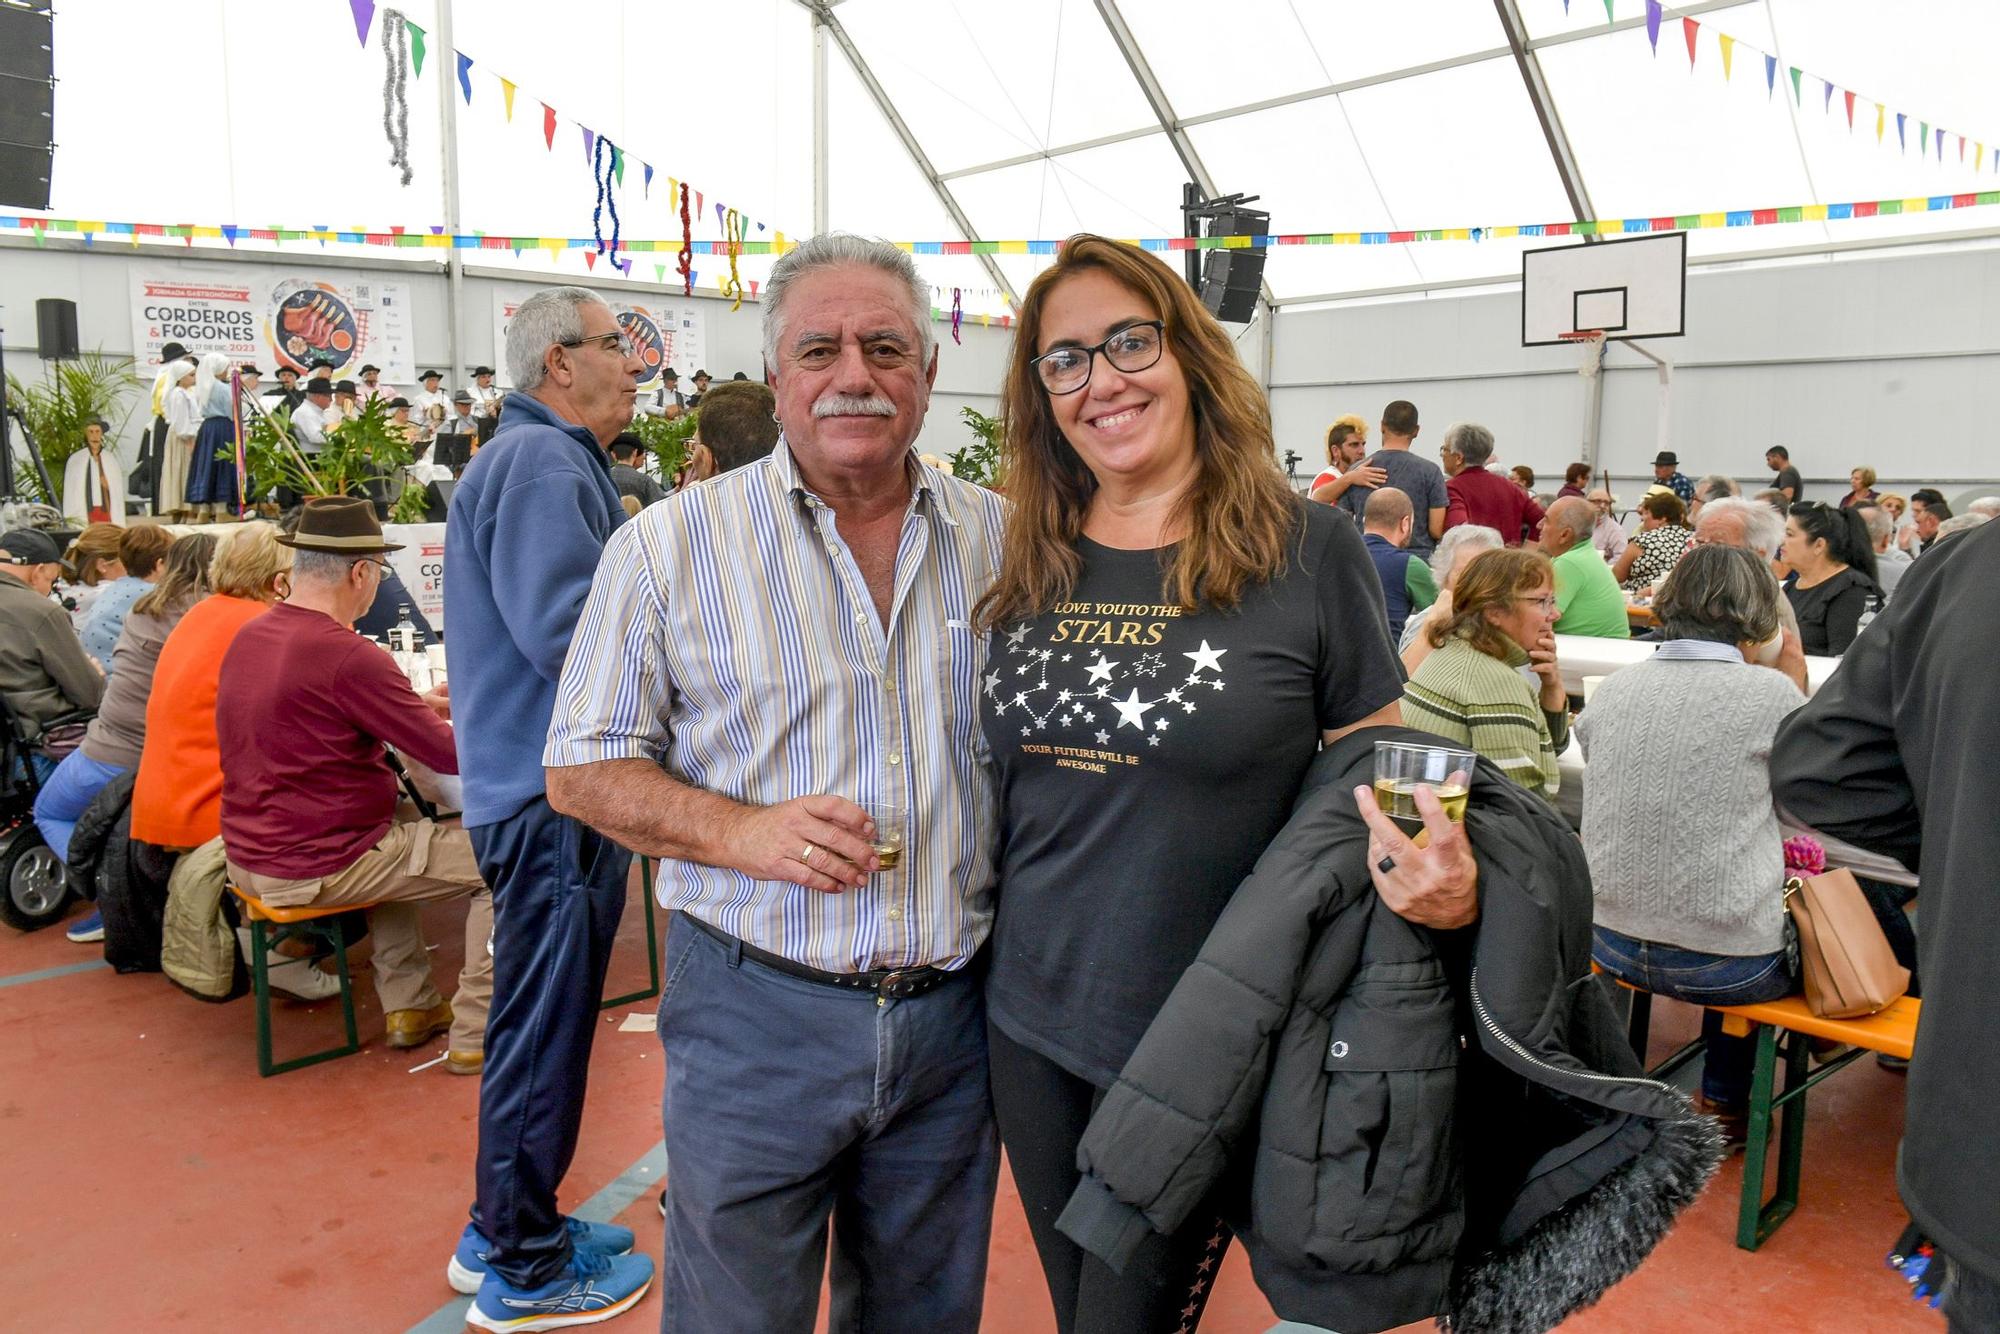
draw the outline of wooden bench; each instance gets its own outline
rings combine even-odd
[[[1796,1209],[1799,1198],[1805,1130],[1805,1095],[1809,1089],[1870,1051],[1908,1060],[1911,1056],[1921,1011],[1921,1000],[1905,996],[1874,1015],[1856,1019],[1830,1019],[1813,1015],[1800,995],[1760,1004],[1710,1007],[1723,1017],[1723,1032],[1740,1037],[1756,1034],[1757,1048],[1750,1100],[1736,1241],[1739,1248],[1755,1252]],[[1622,983],[1635,993],[1630,1033],[1636,1050],[1644,1060],[1651,994]],[[1704,1051],[1698,1037],[1648,1072],[1655,1077],[1665,1079]],[[1779,1127],[1776,1182],[1768,1202],[1762,1193],[1774,1119]],[[1810,1069],[1811,1045],[1814,1038],[1847,1044],[1850,1049]],[[1776,1088],[1776,1074],[1781,1055],[1785,1072],[1782,1090]]]
[[[268,1077],[358,1052],[360,1048],[350,975],[346,955],[348,944],[343,919],[347,913],[375,906],[350,904],[337,907],[278,907],[267,905],[254,894],[231,883],[227,889],[240,902],[252,941],[252,977],[257,1019],[257,1056],[261,1076]],[[285,939],[307,939],[327,948],[336,962],[346,1043],[279,1063],[273,1063],[269,974],[269,953]]]

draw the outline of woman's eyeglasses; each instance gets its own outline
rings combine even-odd
[[[1046,391],[1054,395],[1065,395],[1085,388],[1091,377],[1096,357],[1100,352],[1117,371],[1134,373],[1148,369],[1160,360],[1164,345],[1164,321],[1154,320],[1128,325],[1114,332],[1102,342],[1091,347],[1073,346],[1059,347],[1031,361]]]

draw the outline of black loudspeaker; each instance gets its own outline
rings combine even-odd
[[[456,483],[452,480],[434,480],[425,484],[426,522],[439,523],[447,521],[451,495]]]
[[[80,355],[76,306],[74,302],[58,298],[43,298],[36,301],[39,354],[43,360],[77,359]]]
[[[1247,323],[1254,317],[1261,295],[1262,277],[1267,253],[1264,248],[1245,249],[1215,249],[1206,251],[1200,293],[1204,306],[1221,321]],[[1239,209],[1221,213],[1209,223],[1208,236],[1268,235],[1269,215],[1259,210]]]
[[[46,210],[49,205],[53,147],[52,23],[48,0],[10,0],[0,4],[0,205]]]

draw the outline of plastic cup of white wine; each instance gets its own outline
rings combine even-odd
[[[1476,764],[1476,753],[1466,748],[1394,742],[1376,743],[1373,790],[1379,808],[1407,833],[1415,835],[1425,828],[1414,796],[1419,787],[1430,787],[1450,820],[1462,822],[1469,795],[1469,781]]]
[[[884,871],[895,869],[899,865],[905,838],[905,814],[903,808],[897,805],[878,803],[860,803],[875,827],[870,844]]]

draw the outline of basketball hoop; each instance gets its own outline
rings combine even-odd
[[[1599,330],[1577,330],[1558,333],[1557,338],[1562,342],[1581,346],[1586,354],[1579,368],[1579,375],[1587,379],[1596,377],[1602,365],[1604,344],[1606,339],[1606,331]]]

